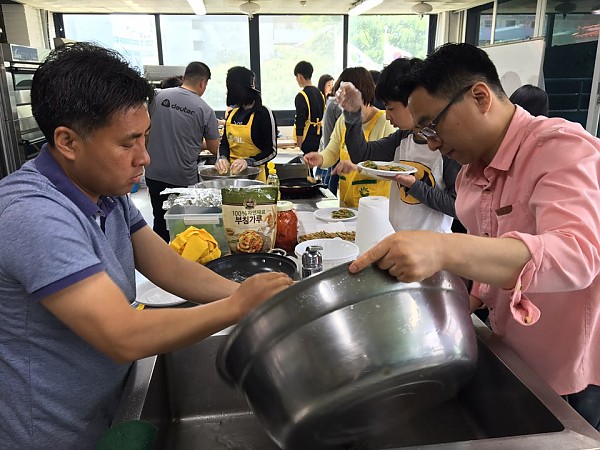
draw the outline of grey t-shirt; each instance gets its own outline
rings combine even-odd
[[[210,140],[219,138],[216,116],[214,110],[197,94],[181,87],[162,89],[149,106],[149,111],[151,118],[151,127],[147,147],[152,161],[145,169],[145,175],[150,179],[183,187],[198,183],[197,160],[202,147],[203,138]]]
[[[8,449],[40,448],[81,449],[95,448],[97,442],[110,425],[116,410],[131,364],[118,364],[86,342],[58,319],[39,302],[44,298],[94,274],[105,271],[131,302],[136,294],[134,261],[131,235],[146,224],[140,213],[128,197],[101,197],[99,204],[92,203],[66,176],[44,146],[38,158],[25,164],[21,169],[0,181],[0,336],[0,447]]]

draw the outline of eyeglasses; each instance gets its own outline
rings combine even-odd
[[[445,114],[453,104],[460,100],[474,85],[469,85],[471,86],[466,87],[457,93],[450,101],[431,122],[430,124],[424,127],[417,133],[416,133],[418,137],[425,139],[431,139],[438,137],[437,131],[436,133],[435,128],[439,123]]]

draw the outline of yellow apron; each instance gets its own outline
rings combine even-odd
[[[302,94],[306,101],[308,109],[308,116],[304,126],[303,135],[303,141],[305,140],[310,126],[315,126],[317,131],[317,135],[321,135],[321,130],[322,124],[321,119],[317,118],[316,121],[311,121],[312,116],[311,115],[310,103],[307,94],[302,90],[299,92]],[[295,129],[295,123],[294,126],[294,136],[296,136]]]
[[[361,174],[357,170],[352,172],[339,176],[340,181],[339,185],[340,189],[340,200],[348,207],[357,207],[360,198],[370,196],[384,196],[389,198],[390,192],[391,182],[381,180],[377,180]],[[380,109],[374,116],[364,127],[363,131],[366,141],[369,141],[370,134],[380,118],[385,112]],[[342,132],[342,139],[340,153],[340,160],[351,160],[350,156],[345,144],[345,137],[346,131],[344,126]]]
[[[247,124],[246,125],[236,124],[232,123],[232,118],[239,108],[235,108],[228,116],[226,125],[227,137],[230,149],[230,163],[241,158],[250,158],[260,154],[261,150],[255,146],[251,139],[251,130],[254,117],[254,113],[251,114]],[[257,180],[266,182],[266,175],[265,166],[261,164]]]

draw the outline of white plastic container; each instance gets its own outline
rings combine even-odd
[[[358,257],[359,253],[359,247],[353,243],[337,237],[332,239],[318,239],[308,240],[296,245],[295,250],[299,272],[301,273],[301,267],[302,255],[308,246],[320,246],[324,249],[320,252],[322,256],[324,271],[339,265],[352,261]]]

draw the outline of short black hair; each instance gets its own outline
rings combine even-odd
[[[542,115],[547,117],[549,114],[549,99],[545,90],[527,83],[515,90],[509,98],[511,102],[520,106],[527,110],[531,115],[536,116]]]
[[[314,71],[313,67],[311,63],[306,61],[299,61],[301,62],[297,63],[294,69],[294,76],[300,74],[307,80],[312,78],[313,71]]]
[[[376,82],[375,94],[384,104],[390,102],[400,102],[407,107],[409,96],[416,84],[414,77],[416,70],[423,61],[417,58],[398,58],[385,67],[380,74]]]
[[[211,79],[211,73],[210,69],[206,63],[196,61],[188,64],[185,70],[184,74],[183,81],[190,81],[196,83],[200,81],[207,81]]]
[[[181,75],[179,76],[173,76],[167,77],[162,80],[161,79],[160,87],[161,89],[165,89],[173,87],[177,87],[181,86],[183,81],[183,77]]]
[[[426,58],[416,74],[417,86],[423,87],[430,95],[450,100],[463,89],[478,82],[485,82],[499,98],[507,98],[501,83],[495,66],[485,51],[468,43],[448,43],[439,47]]]
[[[129,66],[128,62],[116,51],[86,42],[66,44],[52,51],[36,71],[32,80],[31,99],[33,115],[49,144],[54,147],[54,130],[60,126],[66,126],[74,130],[85,139],[89,138],[95,131],[108,125],[115,113],[140,107],[152,101],[155,89],[140,75],[139,71]]]
[[[364,105],[373,105],[375,94],[375,85],[371,74],[365,67],[351,67],[343,70],[338,79],[338,83],[345,82],[350,82],[361,92]]]

